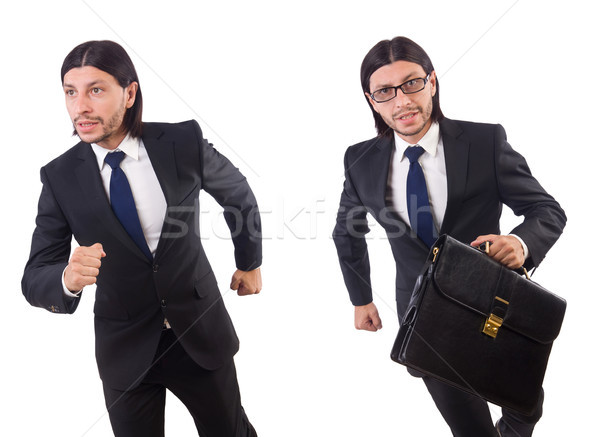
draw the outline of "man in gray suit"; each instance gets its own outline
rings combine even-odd
[[[373,113],[378,136],[348,148],[344,160],[346,178],[334,233],[334,238],[345,283],[355,310],[355,327],[375,332],[383,326],[376,307],[372,300],[368,252],[364,236],[368,231],[367,212],[386,230],[396,264],[396,298],[399,319],[404,315],[415,281],[437,235],[448,234],[467,244],[478,245],[486,241],[492,242],[489,256],[511,268],[538,266],[565,226],[566,216],[560,207],[531,174],[524,158],[512,149],[502,126],[451,120],[443,116],[439,101],[439,81],[430,59],[422,48],[405,37],[378,42],[367,54],[361,66],[362,89]],[[494,427],[486,401],[427,377],[422,378],[441,413],[456,437],[530,436],[542,413],[542,398],[534,415],[528,417],[503,408],[502,417]],[[501,235],[499,221],[503,205],[510,207],[517,216],[524,216],[524,221],[507,235]]]

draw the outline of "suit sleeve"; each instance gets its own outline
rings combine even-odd
[[[260,214],[255,197],[245,177],[226,157],[221,154],[203,137],[198,123],[194,122],[195,130],[200,147],[201,158],[202,188],[212,196],[224,209],[224,217],[230,230],[234,247],[234,255],[237,268],[244,271],[249,271],[260,267],[262,263],[262,238]]]
[[[38,213],[36,219],[36,227],[33,233],[30,256],[26,265],[22,281],[22,290],[25,297],[31,305],[43,308],[56,313],[73,313],[76,309],[80,299],[65,295],[62,284],[62,274],[68,263],[71,247],[72,232],[55,198],[49,180],[43,167],[40,173],[43,186],[38,205]]]
[[[525,264],[526,268],[537,267],[560,236],[566,224],[566,217],[565,213],[556,200],[544,190],[537,180],[533,177],[525,159],[511,147],[507,140],[506,133],[502,126],[497,125],[495,133],[495,156],[498,188],[502,202],[511,208],[516,215],[525,217],[523,222],[510,232],[522,238],[529,250],[530,256]]]
[[[344,164],[346,177],[333,233],[333,238],[337,251],[340,265],[345,283],[349,293],[352,304],[356,306],[366,305],[372,301],[372,293],[370,275],[370,266],[367,245],[365,236],[369,231],[367,216],[367,210],[361,201],[355,189],[349,169],[349,150],[345,153]]]

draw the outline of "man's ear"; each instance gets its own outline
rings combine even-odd
[[[365,91],[365,96],[366,96],[374,111],[378,113],[379,113],[376,103],[372,98],[370,94],[366,92]]]
[[[126,97],[127,95],[126,108],[128,109],[132,107],[134,105],[137,92],[139,86],[137,82],[131,82],[125,89]]]
[[[433,98],[437,92],[437,77],[434,69],[430,74],[429,83],[430,81],[432,91],[431,96]]]

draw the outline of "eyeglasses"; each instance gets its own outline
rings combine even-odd
[[[370,94],[371,98],[376,102],[381,103],[391,100],[397,96],[397,90],[399,89],[405,94],[411,94],[416,93],[424,89],[429,79],[430,75],[427,75],[426,78],[417,78],[411,79],[405,82],[400,85],[393,87],[387,87],[377,90]]]

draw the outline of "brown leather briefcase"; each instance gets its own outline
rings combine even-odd
[[[479,250],[461,243],[444,234],[437,241],[431,251],[423,273],[418,279],[391,354],[393,360],[499,405],[530,415],[537,405],[552,345],[559,333],[566,308],[566,301],[527,278],[501,265]]]

